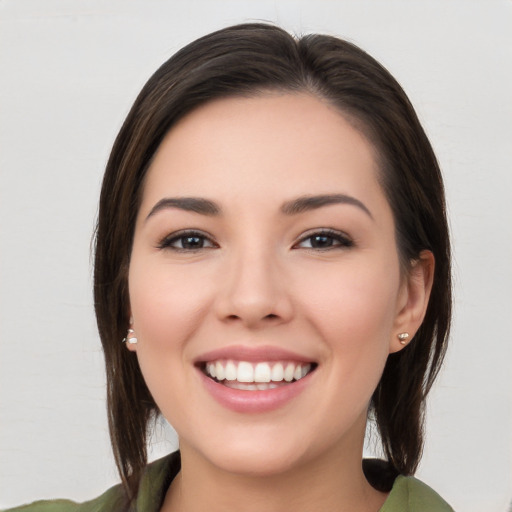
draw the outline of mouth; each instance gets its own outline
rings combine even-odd
[[[287,386],[302,379],[314,371],[318,365],[314,362],[278,361],[261,361],[257,362],[228,359],[218,359],[199,363],[198,367],[206,377],[228,388],[249,391],[264,391]]]

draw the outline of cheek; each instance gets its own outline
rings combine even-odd
[[[191,271],[171,272],[168,265],[152,261],[151,258],[140,258],[133,254],[129,274],[129,287],[130,305],[134,323],[133,325],[139,341],[136,347],[137,358],[146,383],[159,408],[167,419],[172,423],[180,424],[180,411],[186,410],[187,400],[183,393],[183,388],[190,385],[191,374],[188,353],[189,340],[193,337],[200,323],[200,318],[210,306],[209,302],[211,295],[202,283],[203,277]]]
[[[388,266],[368,265],[346,265],[339,269],[331,269],[323,276],[306,273],[301,285],[304,291],[300,293],[304,311],[309,312],[309,321],[321,335],[329,351],[342,354],[349,370],[358,366],[376,364],[382,366],[387,358],[395,317],[400,278],[397,264]]]
[[[209,307],[210,294],[205,286],[204,280],[200,274],[184,270],[180,272],[172,271],[164,264],[139,262],[135,257],[131,262],[129,277],[129,289],[131,310],[134,321],[134,327],[141,340],[147,339],[151,345],[162,345],[162,348],[187,338],[193,331],[202,312]]]
[[[201,286],[202,277],[193,272],[170,272],[169,266],[146,259],[133,257],[129,274],[129,285],[130,303],[134,326],[139,342],[136,347],[138,362],[147,385],[160,410],[171,423],[180,424],[179,412],[187,409],[183,389],[192,385],[194,377],[190,363],[190,342],[201,323],[201,318],[210,307],[210,294],[203,284]]]

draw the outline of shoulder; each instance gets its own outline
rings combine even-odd
[[[135,510],[139,511],[158,512],[168,486],[180,468],[180,462],[179,451],[148,465],[141,480]],[[109,512],[123,510],[127,508],[126,496],[123,486],[119,484],[109,489],[100,496],[92,500],[80,503],[69,500],[49,500],[39,501],[3,511],[4,512]]]
[[[124,500],[124,493],[121,485],[116,485],[108,490],[100,496],[87,502],[79,503],[69,500],[58,499],[54,500],[44,500],[38,501],[25,505],[6,510],[5,512],[99,512],[117,510]]]
[[[385,503],[379,512],[454,512],[451,506],[437,493],[427,485],[414,477],[397,476],[392,489]]]

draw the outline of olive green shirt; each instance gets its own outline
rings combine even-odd
[[[425,484],[413,477],[398,476],[395,480],[389,495],[379,512],[453,512],[453,510],[438,494]],[[128,510],[132,512],[159,512],[164,500],[166,492],[172,480],[180,470],[180,462],[179,451],[148,465],[141,481],[137,499]],[[124,510],[124,493],[121,484],[111,488],[97,498],[83,503],[76,503],[69,500],[52,500],[38,501],[28,505],[17,507],[5,512],[116,512]]]

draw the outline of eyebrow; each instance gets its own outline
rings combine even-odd
[[[361,201],[351,196],[343,194],[325,194],[327,195],[302,196],[293,200],[285,202],[281,208],[281,212],[287,215],[295,215],[326,206],[336,204],[346,204],[355,206],[359,208],[373,219],[371,212]],[[219,216],[222,211],[219,205],[212,201],[204,198],[194,197],[178,197],[174,198],[164,198],[157,202],[146,217],[146,221],[158,212],[165,209],[174,208],[192,212],[208,216]]]
[[[372,219],[374,219],[369,209],[359,200],[351,196],[343,194],[329,194],[325,195],[303,196],[285,203],[284,203],[280,210],[287,215],[293,215],[320,208],[324,206],[335,204],[346,204],[358,207],[368,215]]]
[[[175,208],[200,214],[210,216],[217,216],[221,214],[221,209],[217,204],[210,200],[202,198],[192,197],[179,197],[175,198],[164,198],[157,202],[146,217],[147,220],[158,212],[165,209],[171,208]]]

